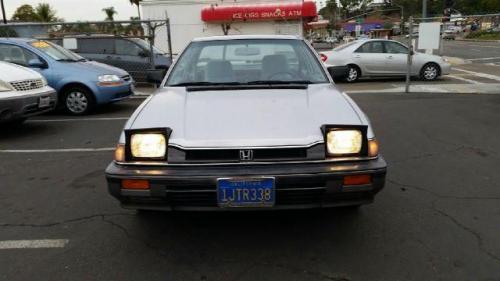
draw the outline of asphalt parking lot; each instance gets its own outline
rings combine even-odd
[[[312,211],[242,213],[160,213],[141,215],[120,208],[117,202],[107,193],[103,171],[112,158],[112,150],[127,118],[143,99],[132,99],[100,109],[96,114],[81,118],[51,114],[37,117],[17,129],[2,129],[0,137],[0,206],[0,280],[316,280],[500,280],[500,176],[498,172],[500,128],[500,95],[416,94],[379,93],[351,95],[370,117],[381,143],[382,152],[389,165],[387,184],[374,203],[355,211],[340,209]],[[46,245],[41,248],[8,247],[11,240],[30,240],[32,245]]]

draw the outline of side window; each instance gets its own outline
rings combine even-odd
[[[26,57],[25,53],[28,51],[26,51],[22,48],[14,45],[2,44],[0,44],[0,60],[7,62],[14,63],[19,65],[26,66],[28,65],[28,62],[31,58],[31,56]]]
[[[385,42],[385,46],[386,50],[387,53],[396,54],[407,54],[407,48],[403,46],[400,44],[393,42]]]
[[[137,56],[141,53],[144,52],[142,51],[144,50],[134,43],[127,40],[119,39],[115,40],[116,46],[116,54],[119,55]]]
[[[115,50],[114,49],[114,43],[112,39],[90,38],[78,38],[78,52],[80,53],[93,54],[113,54]]]
[[[357,53],[384,53],[384,49],[383,44],[381,41],[375,41],[373,42],[368,42],[364,44],[355,51]]]

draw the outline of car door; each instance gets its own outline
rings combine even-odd
[[[28,67],[38,72],[45,77],[50,85],[53,79],[51,70],[47,61],[38,55],[31,51],[23,47],[11,44],[0,43],[0,60],[3,61],[20,65],[26,67]],[[42,67],[33,67],[29,66],[29,61],[37,60],[43,63],[45,65]]]
[[[115,66],[123,69],[130,73],[137,80],[143,80],[145,74],[148,69],[151,69],[150,57],[149,56],[149,51],[144,49],[137,44],[129,40],[123,39],[115,39]]]
[[[408,48],[405,46],[399,43],[391,41],[384,42],[386,54],[386,70],[388,74],[401,75],[406,74],[407,70]]]
[[[114,42],[112,38],[99,38],[85,37],[83,38],[78,38],[77,44],[78,46],[78,53],[82,56],[88,59],[107,64],[114,65],[113,57],[115,52],[114,46]]]
[[[363,74],[368,76],[375,75],[381,75],[385,73],[385,63],[386,55],[384,51],[384,46],[382,41],[368,41],[355,50],[353,54],[353,61],[360,67]]]

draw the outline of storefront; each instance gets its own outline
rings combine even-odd
[[[317,17],[317,10],[315,2],[309,0],[305,1],[299,0],[277,0],[273,1],[267,0],[235,0],[231,1],[211,0],[163,0],[145,1],[140,2],[144,19],[164,19],[170,17],[173,49],[174,54],[180,52],[185,45],[193,38],[198,37],[222,35],[255,34],[289,34],[302,36],[309,27],[308,23],[315,21]],[[155,43],[160,49],[167,50],[166,43],[166,31],[161,29],[156,32],[157,36]]]

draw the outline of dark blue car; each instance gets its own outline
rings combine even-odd
[[[55,89],[58,93],[59,107],[65,109],[69,114],[82,115],[91,111],[96,105],[112,103],[128,97],[133,93],[134,82],[131,76],[124,70],[104,64],[88,60],[70,51],[50,42],[34,39],[6,38],[0,38],[0,60],[32,68],[42,74],[47,80],[49,85]]]

